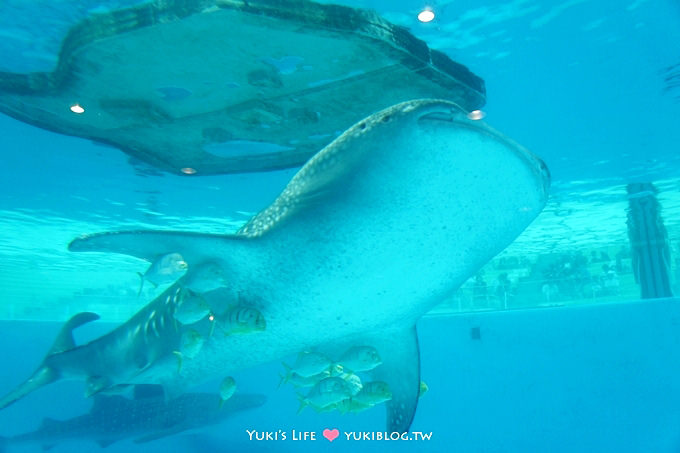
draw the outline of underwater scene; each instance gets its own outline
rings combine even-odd
[[[4,165],[0,209],[0,453],[93,451],[210,452],[680,452],[680,44],[680,3],[674,0],[440,0],[431,2],[398,0],[5,0],[0,3],[0,151]]]

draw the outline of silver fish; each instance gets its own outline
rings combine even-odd
[[[338,377],[328,377],[317,383],[308,393],[305,397],[299,395],[300,405],[298,413],[302,411],[305,407],[310,406],[318,410],[321,410],[330,406],[351,396],[351,392],[346,382],[342,379]]]
[[[303,351],[298,354],[294,365],[290,366],[285,363],[282,364],[286,370],[286,377],[294,373],[302,377],[310,377],[330,370],[333,362],[326,356],[317,352],[309,351]]]
[[[174,305],[174,318],[179,322],[185,325],[193,324],[205,318],[211,313],[211,309],[207,302],[201,295],[183,287],[181,288],[178,287],[173,297],[172,302]]]
[[[382,361],[378,352],[373,346],[354,346],[346,351],[340,358],[339,362],[345,369],[357,373],[355,372],[369,371],[380,365]]]
[[[141,279],[140,289],[138,295],[142,292],[145,281],[148,281],[157,287],[157,286],[169,283],[173,283],[183,276],[187,271],[188,265],[180,253],[168,253],[155,258],[149,268],[143,273],[138,273]]]

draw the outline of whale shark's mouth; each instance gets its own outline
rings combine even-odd
[[[419,123],[431,121],[438,121],[455,122],[455,117],[459,114],[463,112],[461,111],[456,112],[453,108],[447,111],[436,111],[427,113],[419,117],[418,120]]]
[[[462,108],[456,106],[446,107],[442,105],[438,106],[439,110],[430,111],[420,116],[417,120],[418,125],[424,125],[431,123],[443,122],[477,131],[480,133],[487,135],[505,144],[509,149],[513,149],[519,157],[523,159],[533,171],[541,183],[543,194],[547,199],[551,176],[548,168],[544,161],[536,155],[503,134],[497,131],[482,121],[470,119]]]

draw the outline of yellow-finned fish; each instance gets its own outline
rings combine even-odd
[[[283,384],[287,383],[291,383],[295,387],[311,387],[323,379],[331,376],[330,372],[327,370],[312,376],[306,377],[301,376],[294,372],[289,372],[285,375],[280,375],[279,387]]]
[[[425,382],[423,381],[420,382],[419,393],[419,398],[423,396],[429,389],[429,388]]]
[[[237,306],[227,311],[223,316],[224,320],[220,324],[225,335],[251,333],[266,330],[266,321],[262,314],[255,308],[241,306]]]
[[[284,362],[283,365],[286,370],[286,380],[294,373],[305,378],[317,375],[326,371],[330,371],[333,364],[331,360],[326,356],[317,352],[309,351],[303,351],[299,353],[293,366],[288,365]]]
[[[352,397],[353,401],[370,405],[378,404],[392,399],[392,393],[387,383],[380,381],[373,381],[364,384],[361,390],[357,394]]]
[[[374,406],[369,404],[363,403],[358,401],[353,398],[349,398],[336,403],[335,407],[341,414],[352,413],[358,413],[370,408]]]
[[[194,358],[200,351],[205,341],[204,337],[197,331],[193,329],[189,329],[182,334],[181,341],[181,348],[180,350],[183,356],[189,358]]]
[[[309,392],[305,397],[298,395],[300,401],[299,414],[307,405],[318,411],[322,410],[351,396],[351,393],[345,381],[338,377],[328,377],[317,383]]]
[[[346,382],[351,393],[351,395],[355,395],[363,388],[362,382],[359,376],[353,373],[343,373],[337,376]]]
[[[207,317],[211,311],[210,307],[202,295],[185,288],[178,288],[174,295],[169,297],[173,297],[174,311],[173,317],[179,322],[185,325],[193,324]]]
[[[220,396],[222,402],[226,401],[232,397],[235,392],[236,388],[236,383],[233,377],[227,376],[229,377],[224,378],[220,385]]]

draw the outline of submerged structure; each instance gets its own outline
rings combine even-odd
[[[323,5],[304,0],[207,0],[197,1],[167,0],[94,14],[70,29],[64,39],[54,71],[23,74],[0,72],[0,111],[19,120],[59,133],[82,137],[117,147],[126,153],[169,172],[199,175],[269,170],[300,165],[355,122],[392,104],[418,98],[439,98],[455,102],[468,112],[479,108],[485,103],[484,81],[442,53],[432,49],[405,29],[383,20],[375,12],[334,5]]]
[[[636,283],[640,284],[641,298],[660,298],[673,296],[670,279],[670,250],[667,232],[661,214],[661,207],[656,197],[658,191],[652,183],[632,183],[627,186],[629,204],[627,225],[632,254],[632,265]]]

